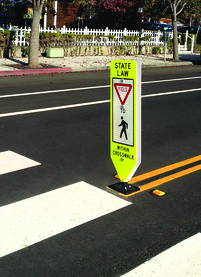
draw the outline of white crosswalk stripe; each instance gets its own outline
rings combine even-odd
[[[0,175],[16,171],[32,167],[40,165],[41,164],[33,160],[9,150],[8,151],[0,152]]]
[[[171,277],[175,276],[176,277],[201,277],[201,233],[199,233],[179,243],[167,250],[163,252],[126,274],[122,275],[122,277]]]
[[[82,181],[57,189],[4,206],[0,207],[0,220],[1,224],[0,239],[0,258],[52,237],[66,231],[131,205],[132,203]],[[199,233],[179,243],[167,250],[161,253],[122,276],[123,277],[184,277],[190,276],[193,277],[199,277],[201,270],[201,233]],[[0,175],[32,167],[37,166],[42,164],[31,159],[11,151],[5,151],[0,153]]]
[[[45,193],[14,203],[1,207],[0,210],[1,234],[0,239],[0,257],[7,255],[13,252],[34,244],[43,240],[92,220],[113,212],[117,210],[125,207],[131,204],[130,202],[119,198],[107,192],[90,185],[84,182],[79,182],[74,184]]]

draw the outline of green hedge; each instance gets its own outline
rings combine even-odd
[[[115,37],[111,35],[106,36],[96,35],[98,36],[88,35],[83,35],[67,33],[62,34],[62,33],[43,32],[41,33],[40,34],[40,47],[64,47],[72,45],[76,45],[75,44],[86,40],[91,41],[89,40],[94,41],[92,40],[100,41],[102,37],[103,38],[108,38],[109,40],[113,40]]]
[[[9,55],[9,50],[12,46],[14,38],[15,38],[15,33],[12,31],[7,30],[3,31],[1,29],[0,34],[0,57],[8,57]]]

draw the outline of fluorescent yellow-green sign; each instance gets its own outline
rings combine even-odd
[[[141,161],[141,63],[130,60],[113,60],[110,65],[110,155],[115,168],[119,177],[122,182],[127,182],[132,178]]]

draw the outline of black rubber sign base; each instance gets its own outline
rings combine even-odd
[[[132,185],[124,182],[119,182],[114,184],[113,184],[107,187],[109,187],[109,188],[114,190],[120,193],[125,195],[129,195],[135,192],[140,190],[141,189],[137,186]]]

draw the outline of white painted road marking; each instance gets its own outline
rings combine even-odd
[[[197,79],[201,79],[201,76],[197,76],[195,77],[188,77],[182,78],[170,79],[160,80],[150,81],[146,81],[142,82],[142,84],[146,84],[157,83],[168,82],[181,81],[190,80]]]
[[[45,94],[49,94],[63,92],[69,92],[73,91],[90,90],[95,89],[106,88],[110,86],[108,85],[103,85],[105,86],[100,86],[86,87],[78,88],[62,89],[58,90],[42,91],[38,92],[24,93],[14,94],[0,95],[0,98],[7,98],[14,97],[27,96],[31,96]]]
[[[0,114],[0,117],[7,117],[11,116],[27,114],[43,112],[49,111],[58,110],[66,109],[79,107],[86,106],[101,104],[107,103],[110,101],[108,100],[102,100],[104,101],[99,101],[91,102],[76,104],[60,106],[45,108],[30,110],[15,112]]]
[[[201,233],[199,233],[179,243],[144,263],[139,266],[126,274],[122,275],[122,277],[182,277],[201,277]]]
[[[65,231],[95,219],[132,204],[125,200],[119,198],[107,192],[83,182],[79,182],[74,184],[61,188],[33,197],[4,206],[0,208],[0,220],[1,224],[0,233],[0,257],[4,256],[39,242],[43,240]]]
[[[3,151],[5,152],[0,152],[0,175],[15,171],[21,170],[23,169],[32,167],[40,165],[41,164],[37,162],[21,155],[11,151]]]
[[[0,114],[0,118],[2,117],[6,117],[20,115],[36,113],[43,112],[58,110],[60,110],[72,108],[87,106],[101,104],[109,103],[109,100],[101,100],[103,101],[98,101],[82,103],[69,105],[60,106],[44,108],[29,110],[14,112]],[[146,95],[142,95],[142,98],[147,98],[151,97],[164,96],[178,94],[189,92],[194,92],[201,91],[201,88],[195,88],[197,89],[192,89],[184,90],[169,92],[153,94]]]
[[[147,98],[151,97],[164,96],[168,95],[179,94],[188,92],[192,92],[201,91],[201,88],[195,88],[197,89],[192,89],[182,90],[169,92],[161,93],[151,94],[147,95],[143,95],[142,98]]]
[[[26,93],[10,94],[4,95],[0,95],[0,98],[8,98],[15,97],[32,96],[44,94],[48,94],[64,92],[79,91],[85,90],[100,89],[105,88],[109,88],[109,85],[103,85],[101,86],[95,86],[76,88],[65,89],[55,90],[42,91],[36,92]],[[196,79],[200,79],[201,77],[201,76],[197,76],[195,77],[191,77],[172,79],[159,80],[151,81],[145,81],[141,83],[143,84],[147,84],[158,83],[169,82],[180,81]]]

